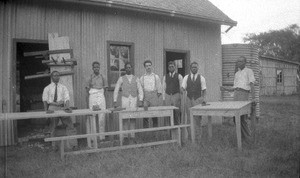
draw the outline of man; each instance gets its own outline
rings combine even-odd
[[[131,65],[128,61],[125,65],[126,75],[120,77],[117,82],[114,91],[114,107],[117,107],[117,103],[118,93],[121,86],[122,86],[122,104],[121,104],[123,108],[136,108],[138,104],[138,106],[142,106],[143,96],[143,91],[142,87],[138,78],[132,74],[132,67]],[[124,130],[136,129],[135,128],[135,120],[131,119],[127,120],[124,121]],[[132,133],[131,132],[131,137],[134,138],[136,134]],[[125,137],[128,137],[126,133]],[[139,99],[139,103],[136,102],[138,102],[138,97]]]
[[[190,108],[196,105],[201,104],[205,104],[206,96],[206,81],[204,77],[202,75],[198,74],[198,63],[196,62],[192,62],[190,65],[190,67],[191,73],[187,75],[183,78],[182,85],[182,90],[187,92],[186,104],[187,110],[187,114],[188,118],[190,118],[190,114],[189,109]],[[199,123],[199,119],[195,122],[198,123]]]
[[[70,100],[68,88],[59,82],[60,78],[60,74],[58,71],[54,71],[51,73],[51,77],[52,81],[49,85],[45,87],[43,91],[42,100],[44,104],[44,109],[47,113],[48,112],[59,110],[63,110],[65,108],[69,108],[69,102]],[[59,121],[60,118],[62,122],[62,123],[66,125],[66,129],[69,130],[74,130],[74,127],[72,121],[70,117],[63,117],[59,118],[51,118],[50,123],[49,129],[50,129],[51,136],[54,136],[54,132],[57,125]]]
[[[255,80],[254,74],[252,70],[246,67],[246,63],[247,61],[246,57],[242,56],[241,56],[237,59],[237,63],[236,63],[238,70],[235,74],[234,80],[234,84],[232,88],[225,87],[221,86],[221,90],[224,91],[234,91],[234,100],[237,101],[247,101],[249,98],[249,94],[251,91],[253,105],[254,107],[256,103],[255,100],[254,86]],[[248,126],[246,119],[247,119],[247,115],[243,115],[242,117],[241,115],[241,127],[242,137],[244,141],[249,142],[250,136],[250,134]]]
[[[178,74],[175,70],[175,63],[174,61],[170,61],[169,63],[168,61],[168,73],[164,76],[163,81],[163,100],[165,105],[168,106],[174,106],[180,108],[181,106],[181,101],[180,90],[183,78],[181,74]],[[174,124],[176,125],[180,124],[180,110],[174,110]]]
[[[152,63],[149,59],[144,62],[144,66],[146,70],[146,73],[140,78],[141,84],[143,88],[144,94],[144,105],[145,107],[152,106],[158,106],[159,104],[159,97],[160,97],[162,93],[162,89],[161,82],[159,76],[153,73],[152,70]],[[158,125],[158,119],[156,118],[152,118],[153,126],[153,127],[157,127]],[[149,121],[145,117],[143,124],[144,124],[144,128],[149,126],[148,125]]]
[[[92,63],[93,74],[91,74],[86,87],[87,95],[87,102],[89,106],[89,108],[94,110],[101,109],[106,109],[106,102],[105,98],[106,90],[108,86],[107,82],[104,78],[100,73],[100,63],[96,61]],[[99,133],[104,132],[105,132],[105,114],[99,114],[98,122],[99,126]],[[100,139],[100,140],[104,140],[106,136],[102,135],[101,134]],[[92,127],[91,123],[87,125],[91,125],[89,126]],[[88,123],[91,120],[87,120]],[[89,128],[87,129],[92,129],[90,128]]]

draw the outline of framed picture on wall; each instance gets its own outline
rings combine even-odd
[[[131,62],[133,66],[133,43],[117,42],[108,41],[108,47],[107,45],[108,51],[108,63],[107,61],[108,67],[108,83],[110,88],[114,88],[117,81],[120,76],[125,75],[125,63],[127,62]]]

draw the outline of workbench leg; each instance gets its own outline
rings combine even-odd
[[[123,119],[119,114],[119,131],[123,131]],[[125,135],[121,134],[119,135],[120,145],[121,146],[123,146],[123,136]]]
[[[191,137],[192,143],[195,143],[195,132],[194,117],[193,113],[190,109],[190,115],[189,113],[190,119],[191,127],[190,131],[191,129]]]
[[[177,130],[178,134],[178,139],[177,137],[178,141],[179,146],[182,146],[181,135],[181,128],[179,126]]]
[[[65,160],[64,151],[64,140],[61,140],[60,149],[61,159],[64,163]]]
[[[86,124],[86,133],[89,134],[91,133],[91,126],[90,125],[91,119],[88,115],[87,117]],[[87,144],[90,149],[91,147],[91,137],[87,137]]]
[[[173,140],[176,140],[178,136],[177,131],[175,129],[171,129],[171,136]],[[174,115],[172,110],[170,117],[170,125],[173,126],[174,126]]]
[[[208,132],[209,140],[213,139],[212,138],[212,120],[211,116],[208,116]],[[201,126],[200,125],[200,127],[201,127]]]
[[[239,114],[236,114],[235,117],[236,127],[237,141],[238,150],[240,151],[242,148],[241,133],[241,119]]]
[[[90,119],[92,120],[91,125],[91,129],[93,134],[97,133],[96,126],[96,114],[93,114],[92,118]],[[97,142],[97,137],[95,136],[92,137],[93,143],[93,147],[96,148],[98,147]]]

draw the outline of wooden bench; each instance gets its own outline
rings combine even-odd
[[[184,125],[169,126],[154,128],[138,129],[122,131],[107,132],[101,133],[86,134],[80,135],[63,136],[59,137],[45,138],[45,142],[61,141],[60,142],[60,155],[62,160],[64,161],[65,159],[65,155],[74,155],[86,153],[92,153],[106,151],[120,150],[122,149],[137,148],[150,146],[166,144],[172,143],[176,143],[176,142],[181,146],[182,143],[181,138],[181,128],[186,128],[191,126],[188,124]],[[159,141],[130,145],[124,145],[120,144],[120,146],[111,147],[105,148],[94,148],[86,150],[72,151],[70,151],[66,152],[64,147],[65,143],[64,142],[70,139],[88,138],[103,135],[119,135],[131,133],[149,132],[154,131],[160,131],[163,130],[177,130],[178,135],[177,139],[173,138],[170,140]]]

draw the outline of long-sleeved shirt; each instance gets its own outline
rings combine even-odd
[[[149,92],[154,91],[156,90],[158,93],[162,93],[162,87],[161,82],[159,76],[153,73],[149,74],[144,74],[140,79],[141,84],[144,90],[145,91]]]
[[[48,104],[53,102],[54,100],[55,91],[56,85],[53,81],[52,83],[45,87],[43,93],[42,98],[43,102],[47,102]],[[57,86],[57,102],[63,101],[65,102],[69,100],[70,100],[69,92],[67,88],[67,87],[62,84],[58,83]]]
[[[123,83],[123,77],[119,77],[119,78],[116,84],[114,91],[114,102],[118,101],[117,100],[119,90]],[[143,99],[143,90],[139,79],[136,76],[136,80],[138,92],[139,100],[142,101]],[[125,75],[126,78],[127,76],[128,81],[131,83],[133,76],[134,75]]]
[[[162,86],[163,90],[162,97],[163,95],[163,100],[165,100],[165,96],[166,92],[165,94],[166,88],[166,76],[163,77],[163,82]],[[182,85],[183,78],[181,74],[178,74],[179,86],[183,86]],[[172,72],[174,73],[168,73],[169,76],[172,77],[174,76],[176,72]]]

